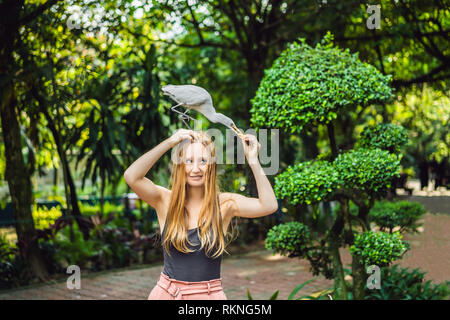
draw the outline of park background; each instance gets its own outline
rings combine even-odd
[[[326,291],[341,299],[448,299],[449,261],[449,121],[450,15],[448,1],[136,1],[31,1],[1,0],[0,5],[1,130],[0,157],[1,240],[0,271],[1,298],[146,298],[160,270],[162,254],[156,240],[158,226],[154,210],[135,198],[123,178],[123,172],[136,159],[184,125],[170,109],[174,102],[160,94],[164,84],[196,84],[210,91],[217,111],[230,116],[240,129],[275,128],[280,130],[280,174],[269,177],[281,205],[274,215],[258,219],[240,219],[238,236],[223,264],[225,292],[232,298],[285,298],[317,293],[313,298],[327,298]],[[220,165],[221,189],[257,197],[257,189],[248,165]],[[362,267],[373,262],[383,265],[383,278],[391,289],[375,291],[364,288],[365,280]],[[66,288],[66,266],[76,264],[91,280],[78,292]],[[157,184],[168,186],[170,157],[164,156],[147,176]],[[123,274],[125,291],[99,285],[96,280],[111,283],[115,268],[141,269]],[[226,129],[191,111],[208,128]],[[397,264],[409,270],[391,269]],[[41,283],[56,280],[54,286]],[[410,250],[401,239],[409,240]]]

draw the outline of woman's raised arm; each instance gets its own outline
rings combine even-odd
[[[166,188],[155,184],[149,179],[144,177],[153,166],[165,153],[184,139],[193,139],[194,135],[194,132],[190,130],[180,129],[171,136],[143,155],[125,170],[124,174],[124,178],[126,182],[130,187],[140,198],[151,206],[155,208],[161,200],[164,192],[169,192]]]
[[[258,194],[258,198],[251,198],[235,193],[225,193],[224,195],[227,199],[232,198],[238,207],[234,206],[230,211],[231,215],[249,218],[255,218],[265,216],[274,213],[278,208],[278,203],[272,187],[259,162],[258,155],[260,145],[255,136],[251,135],[245,135],[244,143],[244,149],[247,159],[254,175],[257,186]],[[250,145],[248,147],[245,142],[249,141]]]

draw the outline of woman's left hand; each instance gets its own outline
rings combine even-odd
[[[248,161],[251,163],[258,160],[258,156],[259,152],[261,146],[257,139],[254,135],[246,134],[244,137],[243,141],[244,147],[244,152],[246,156]]]

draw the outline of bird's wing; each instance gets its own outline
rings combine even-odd
[[[212,99],[208,91],[201,87],[193,85],[169,85],[162,87],[163,94],[170,96],[174,100],[179,103],[183,103],[184,105],[191,106],[199,106],[206,103],[206,104],[211,103],[212,106]]]

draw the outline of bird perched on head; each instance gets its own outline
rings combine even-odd
[[[231,129],[235,133],[241,138],[245,135],[237,128],[232,119],[222,114],[216,112],[213,103],[212,98],[208,91],[201,87],[193,85],[172,85],[170,84],[162,87],[163,94],[168,96],[178,103],[176,106],[171,107],[172,111],[179,113],[182,120],[187,119],[196,120],[187,115],[190,109],[196,110],[205,116],[210,121],[214,123],[220,123]],[[174,109],[181,104],[188,109],[183,113]]]

